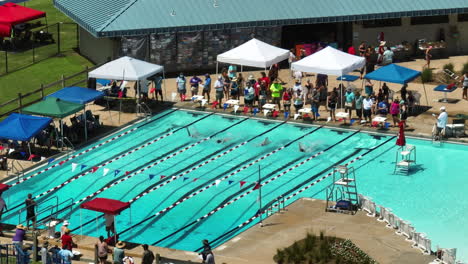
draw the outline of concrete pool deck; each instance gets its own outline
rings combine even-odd
[[[384,264],[421,264],[430,262],[436,257],[423,255],[420,250],[411,248],[411,242],[406,242],[403,237],[395,234],[395,230],[386,228],[384,224],[360,211],[355,215],[349,215],[325,212],[325,201],[305,198],[301,199],[286,207],[287,211],[277,213],[263,221],[264,227],[257,225],[236,236],[214,250],[215,257],[217,263],[236,264],[269,264],[273,263],[273,257],[278,249],[290,246],[296,241],[303,239],[308,232],[317,234],[323,230],[325,234],[351,240],[360,248],[378,262]],[[197,253],[164,248],[150,247],[154,253],[171,260],[160,263],[201,263]],[[88,263],[93,261],[93,249],[97,238],[75,235],[74,240],[79,246],[77,250],[84,254],[81,263]],[[126,249],[126,254],[135,258],[136,263],[140,263],[143,250],[139,245],[129,245],[132,249]],[[10,243],[9,237],[0,238],[1,243]],[[6,236],[11,237],[11,233]]]

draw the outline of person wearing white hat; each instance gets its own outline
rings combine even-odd
[[[436,131],[434,131],[435,133],[435,140],[439,140],[441,132],[445,129],[448,119],[448,115],[446,111],[446,107],[444,106],[443,105],[440,109],[441,112],[437,118]],[[432,115],[435,117],[435,114]]]
[[[61,236],[63,236],[64,235],[66,230],[67,230],[69,225],[69,221],[68,220],[64,220],[64,221],[60,229]]]

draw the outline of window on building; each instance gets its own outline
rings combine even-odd
[[[369,28],[388,27],[401,26],[401,18],[396,18],[392,19],[386,19],[370,20],[362,21],[362,24],[364,28]]]
[[[448,15],[442,15],[438,16],[427,16],[415,17],[411,17],[411,25],[415,25],[432,24],[436,24],[447,23],[449,22],[449,18]]]
[[[466,14],[458,14],[458,22],[467,22],[468,20],[468,13],[464,13]]]

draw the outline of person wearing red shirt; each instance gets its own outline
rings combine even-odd
[[[67,249],[71,251],[73,247],[74,243],[72,237],[70,235],[70,229],[66,229],[64,236],[63,234],[61,238],[62,245],[62,249]]]
[[[353,45],[351,45],[348,49],[348,51],[347,52],[352,55],[356,55],[356,51]]]
[[[267,77],[265,72],[261,72],[261,76],[262,76],[260,79],[260,80],[265,82],[266,86],[266,87],[270,87],[270,79]]]

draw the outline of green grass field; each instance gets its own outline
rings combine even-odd
[[[53,54],[57,49],[57,45],[53,44],[41,47],[36,50],[36,60],[42,60],[34,65],[26,67],[22,66],[32,63],[32,51],[29,50],[21,53],[8,54],[9,64],[14,69],[21,69],[0,77],[0,104],[17,97],[19,93],[26,93],[40,88],[41,84],[46,85],[61,79],[61,75],[68,76],[81,71],[87,66],[93,66],[91,62],[77,54],[73,49],[76,45],[76,26],[69,24],[62,24],[61,48],[63,56],[59,56],[45,59],[48,55]],[[35,0],[26,2],[26,6],[46,12],[49,25],[59,22],[68,23],[72,21],[64,15],[53,6],[52,0]],[[3,70],[5,58],[4,52],[0,52],[0,73]],[[0,108],[0,114],[5,112],[15,107],[17,105],[10,105]],[[57,85],[46,90],[46,94],[53,92],[61,88],[61,85]],[[69,81],[66,85],[72,84],[75,80],[86,77],[83,75]],[[37,96],[26,99],[26,102],[37,99]]]

